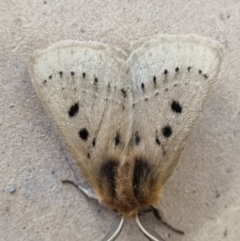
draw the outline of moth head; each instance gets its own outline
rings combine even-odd
[[[159,203],[160,196],[164,185],[160,182],[157,168],[141,156],[134,156],[123,161],[116,157],[105,159],[99,171],[98,186],[95,190],[99,200],[101,203],[111,209],[116,211],[124,217],[135,217],[143,209]]]

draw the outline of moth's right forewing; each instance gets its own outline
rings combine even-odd
[[[216,41],[196,35],[162,35],[140,41],[133,45],[134,50],[128,60],[130,68],[129,74],[132,82],[134,109],[134,119],[132,140],[133,150],[136,156],[140,156],[158,172],[161,182],[165,182],[171,174],[178,160],[180,152],[184,146],[185,141],[191,132],[198,117],[202,110],[203,104],[207,97],[209,91],[218,77],[223,55],[223,50],[221,45]]]

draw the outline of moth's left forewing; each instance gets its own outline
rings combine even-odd
[[[83,42],[70,40],[68,41],[62,41],[53,45],[42,51],[37,51],[31,58],[29,65],[30,73],[34,87],[46,111],[50,117],[60,136],[67,145],[70,153],[79,167],[82,174],[85,178],[93,187],[97,191],[106,191],[109,195],[114,194],[115,183],[117,168],[126,154],[130,136],[132,119],[130,111],[132,103],[132,96],[131,85],[126,75],[127,67],[125,62],[126,56],[124,52],[119,49],[97,42]]]
[[[196,35],[161,35],[154,38],[141,41],[133,45],[134,49],[128,60],[130,68],[130,77],[132,82],[134,119],[132,139],[132,149],[137,158],[141,157],[156,172],[160,182],[164,184],[171,174],[178,161],[180,153],[184,146],[186,139],[190,133],[202,109],[203,104],[211,87],[217,79],[220,69],[223,53],[222,47],[219,43],[208,38],[201,37]]]

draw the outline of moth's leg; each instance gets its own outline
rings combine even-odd
[[[166,222],[162,217],[165,216],[165,213],[162,207],[158,204],[157,205],[151,206],[150,207],[140,211],[136,218],[136,221],[140,229],[149,240],[150,241],[164,241],[156,232],[154,228],[154,226],[151,222],[149,218],[150,217],[145,214],[151,212],[152,212],[155,217],[163,224],[173,231],[183,235],[185,233],[184,232],[173,227]]]
[[[180,230],[176,228],[175,228],[169,224],[164,220],[166,218],[162,218],[165,216],[164,212],[162,208],[158,206],[159,207],[153,206],[151,206],[151,208],[155,217],[163,224],[171,230],[182,235],[184,235],[184,231]],[[163,215],[163,216],[160,215],[164,214]]]
[[[159,217],[160,215],[160,220],[163,220],[164,222],[166,215],[166,213],[160,202],[156,204],[154,204],[154,205],[150,207],[151,211],[153,211],[153,213],[154,213],[153,209],[157,209],[158,213]],[[154,215],[156,218],[155,214]],[[159,220],[158,217],[157,219]]]
[[[62,180],[62,183],[65,184],[70,184],[74,186],[74,187],[82,192],[88,197],[92,199],[96,199],[97,201],[97,199],[96,195],[89,190],[82,187],[78,184],[77,185],[74,181],[68,180]]]
[[[146,213],[153,212],[153,209],[157,209],[158,213],[158,217],[157,218],[154,213],[154,216],[159,220],[165,220],[165,212],[161,205],[159,204],[151,206],[149,206],[149,207],[142,210],[141,211],[140,213],[144,213],[142,214]]]

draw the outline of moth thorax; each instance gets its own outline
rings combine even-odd
[[[134,217],[140,210],[148,207],[154,204],[158,203],[161,194],[162,186],[159,182],[155,167],[148,162],[143,158],[137,157],[135,158],[126,160],[123,164],[119,162],[117,158],[106,161],[102,166],[100,171],[99,186],[96,191],[100,201],[102,204],[116,211],[125,217]]]

